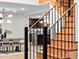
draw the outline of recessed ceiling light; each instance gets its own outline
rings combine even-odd
[[[21,8],[21,10],[25,10],[25,8]]]
[[[8,23],[12,23],[12,21],[8,19],[7,22]]]
[[[14,10],[13,13],[16,13],[16,10]]]
[[[38,22],[42,24],[44,22],[42,21]]]
[[[47,22],[47,20],[44,20],[44,22]]]
[[[0,13],[0,17],[3,17],[3,15],[4,14]]]
[[[14,15],[11,14],[9,14],[8,17],[10,18]]]
[[[3,20],[0,20],[0,23],[3,23]]]

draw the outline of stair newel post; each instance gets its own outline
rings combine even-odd
[[[43,31],[43,36],[44,34],[43,39],[43,59],[47,59],[47,26],[44,26]]]
[[[25,31],[24,33],[25,37],[24,35],[25,41],[25,59],[28,59],[28,27],[25,27],[24,30]]]

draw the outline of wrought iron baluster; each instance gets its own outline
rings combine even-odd
[[[70,0],[68,0],[68,10],[70,7]],[[68,12],[68,16],[70,16],[70,9]]]
[[[43,29],[43,36],[44,34],[43,41],[43,59],[47,59],[47,29],[46,25]]]
[[[24,28],[25,36],[25,59],[28,59],[28,50],[29,52],[28,47],[28,27],[26,27]]]
[[[32,59],[31,56],[32,58],[31,53],[32,55],[31,50],[31,46],[32,38],[32,34],[31,30],[32,32],[32,28],[29,32],[30,32],[30,37],[29,35],[30,40],[29,43],[30,49],[29,54],[30,52],[30,57],[29,55],[30,59]]]

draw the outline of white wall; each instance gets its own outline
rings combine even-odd
[[[0,0],[0,1],[9,2],[19,3],[30,4],[38,4],[39,2],[39,0]]]
[[[76,22],[77,26],[76,25],[77,29],[77,35],[78,39],[77,37],[78,43],[78,56],[77,54],[78,58],[76,59],[79,59],[79,0],[74,0],[77,2],[76,11],[75,15],[77,20],[77,24]]]
[[[77,0],[78,5],[78,9],[77,13],[78,11],[78,16],[77,14],[78,18],[78,59],[79,59],[79,1]]]
[[[10,30],[12,33],[8,35],[7,39],[8,37],[11,38],[23,38],[24,36],[24,28],[26,25],[27,23],[27,26],[29,22],[28,17],[26,17],[22,15],[14,15],[10,20],[13,22],[11,23],[10,24],[5,21],[4,22],[2,25],[3,33],[5,29]]]

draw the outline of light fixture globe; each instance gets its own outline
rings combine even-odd
[[[3,14],[1,12],[0,14],[0,19],[4,18],[3,17]]]
[[[5,9],[3,9],[1,10],[4,12],[0,13],[0,23],[3,23],[5,19],[6,21],[8,22],[6,23],[12,23],[11,20],[8,20],[10,19],[6,20],[7,19],[6,17],[10,18],[14,15],[12,14],[6,15],[5,13]]]
[[[7,22],[8,23],[12,23],[12,21],[8,19]]]
[[[0,19],[0,23],[3,23],[3,21],[4,20]]]
[[[9,14],[8,17],[10,18],[14,15],[11,14]]]
[[[38,22],[42,24],[44,22],[42,21]]]

